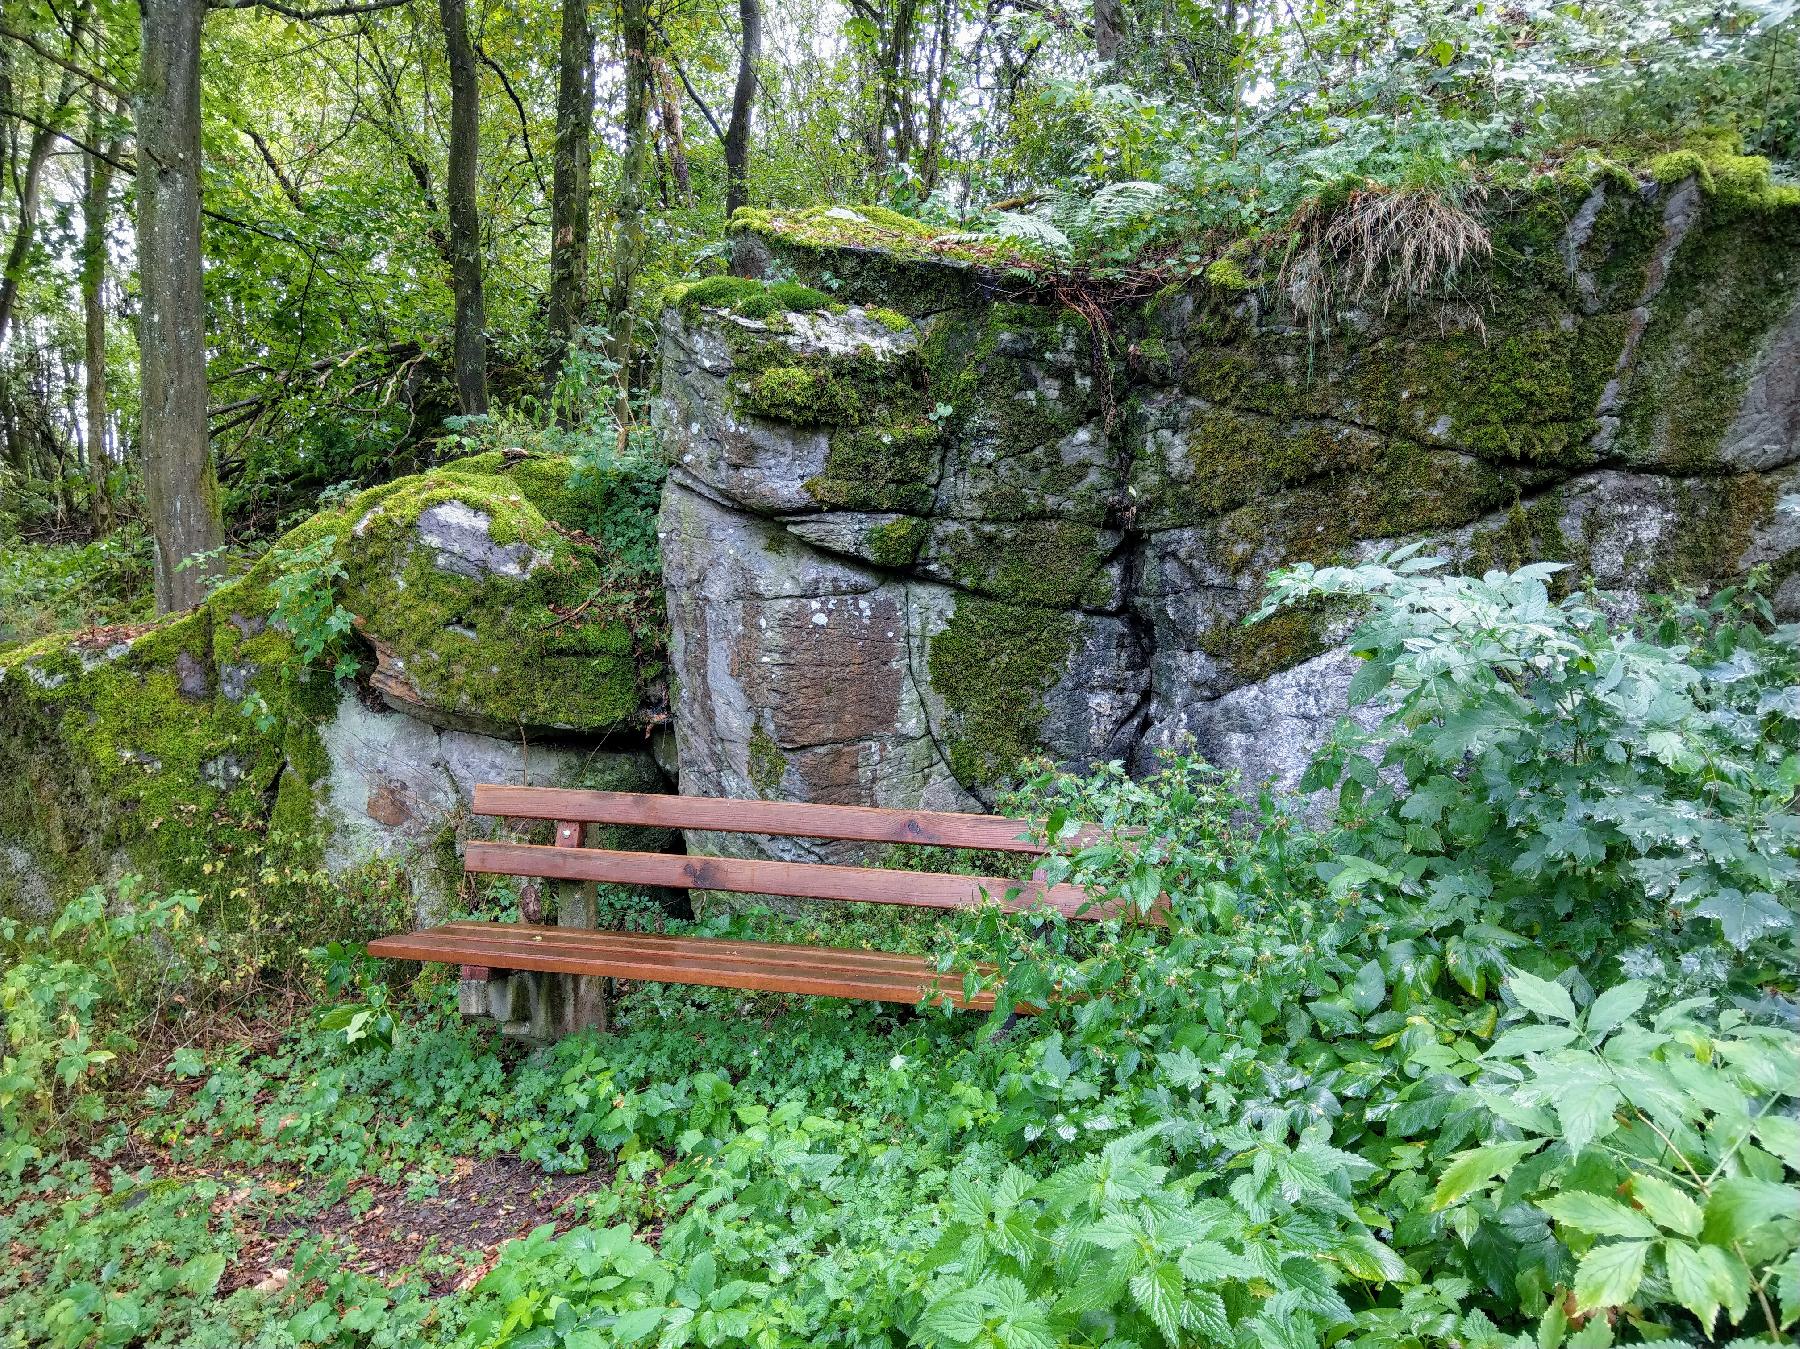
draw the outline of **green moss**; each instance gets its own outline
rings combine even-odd
[[[1767,339],[1792,309],[1794,289],[1800,282],[1800,204],[1771,207],[1763,199],[1737,199],[1722,195],[1707,202],[1705,218],[1690,230],[1673,259],[1638,348],[1621,425],[1620,447],[1630,462],[1683,470],[1715,469],[1718,446],[1736,418]]]
[[[925,513],[930,509],[942,438],[938,425],[922,419],[882,422],[840,430],[831,437],[823,472],[804,483],[809,495],[822,506],[832,509]]]
[[[1594,414],[1624,346],[1629,319],[1623,315],[1600,315],[1578,322],[1544,324],[1497,334],[1460,333],[1405,345],[1402,372],[1406,416],[1416,430],[1493,459],[1574,467],[1593,462],[1591,442],[1598,427]]]
[[[1205,279],[1214,286],[1227,291],[1244,292],[1258,289],[1259,281],[1247,275],[1239,259],[1226,256],[1217,259],[1207,265],[1204,271]]]
[[[1737,573],[1738,561],[1752,541],[1755,529],[1773,513],[1778,493],[1774,479],[1753,473],[1708,480],[1679,482],[1674,485],[1676,519],[1671,535],[1662,542],[1649,570],[1649,588],[1660,593],[1683,589],[1707,590]]]
[[[665,303],[690,316],[702,309],[718,309],[757,319],[768,319],[787,312],[815,312],[830,309],[833,303],[829,296],[810,287],[789,281],[766,282],[758,279],[722,275],[669,287],[664,294]]]
[[[944,700],[949,714],[946,749],[951,770],[961,783],[973,786],[995,785],[1009,779],[1023,759],[1041,750],[1040,728],[1047,714],[1044,698],[1066,667],[1078,634],[1078,619],[1067,613],[961,594],[949,623],[929,641],[928,667],[933,687]]]
[[[939,538],[940,561],[960,586],[1007,602],[1055,609],[1107,607],[1115,600],[1115,578],[1109,566],[1110,544],[1117,536],[1082,522],[1051,518],[1005,522],[962,522],[959,528],[946,531]]]
[[[635,725],[663,665],[660,587],[655,577],[621,576],[597,547],[543,514],[511,475],[485,475],[466,465],[453,472],[402,479],[352,499],[336,518],[315,518],[305,529],[335,533],[348,569],[341,602],[361,619],[361,631],[384,655],[386,668],[428,705],[500,729],[524,726],[600,731]],[[452,502],[479,513],[494,544],[513,549],[510,575],[497,569],[467,576],[468,563],[441,565],[437,554],[419,540],[418,521],[427,510]],[[567,460],[551,460],[539,472],[548,476],[556,463],[566,481]]]
[[[907,516],[870,528],[865,534],[863,542],[869,558],[878,565],[897,568],[909,566],[916,561],[921,547],[929,531],[929,521],[915,516]]]
[[[780,796],[782,783],[787,767],[787,756],[772,736],[759,723],[753,730],[747,746],[748,774],[752,784],[760,797],[774,799]]]
[[[902,333],[911,331],[914,325],[912,320],[894,310],[878,306],[869,306],[863,311],[868,317],[891,332]]]
[[[1235,684],[1255,683],[1322,653],[1329,645],[1326,635],[1333,613],[1342,611],[1319,603],[1291,607],[1256,623],[1226,622],[1201,632],[1196,644],[1229,672]]]
[[[863,411],[854,385],[838,377],[828,366],[785,365],[772,366],[757,373],[741,389],[744,407],[755,414],[798,426],[851,425],[860,420]]]
[[[1196,408],[1183,424],[1159,433],[1133,463],[1132,490],[1143,520],[1158,526],[1199,523],[1270,493],[1324,476],[1365,470],[1378,463],[1384,443],[1372,434],[1339,423],[1282,419],[1220,407]],[[1180,447],[1161,443],[1161,437],[1171,437]]]
[[[1516,500],[1499,524],[1474,531],[1471,537],[1468,552],[1460,564],[1478,575],[1494,570],[1511,572],[1538,561],[1556,561],[1570,563],[1569,569],[1553,578],[1552,587],[1560,596],[1576,585],[1591,568],[1591,539],[1569,537],[1562,527],[1563,501],[1560,491],[1550,490],[1530,500]]]

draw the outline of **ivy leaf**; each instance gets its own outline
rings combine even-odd
[[[1577,1231],[1593,1235],[1652,1238],[1659,1234],[1655,1225],[1643,1215],[1608,1197],[1584,1191],[1567,1191],[1538,1202],[1537,1206],[1558,1222]]]
[[[1494,1177],[1510,1171],[1523,1157],[1537,1149],[1545,1140],[1533,1139],[1490,1144],[1460,1153],[1443,1174],[1433,1194],[1432,1208],[1437,1211],[1447,1208]]]
[[[1730,1309],[1734,1323],[1742,1316],[1748,1305],[1749,1275],[1742,1263],[1716,1246],[1666,1240],[1664,1247],[1670,1290],[1677,1301],[1698,1319],[1710,1338],[1717,1311],[1722,1304]]]
[[[1677,1187],[1659,1178],[1633,1173],[1630,1184],[1632,1196],[1647,1215],[1662,1227],[1685,1236],[1696,1236],[1702,1229],[1702,1211],[1693,1199]]]
[[[1647,1241],[1621,1241],[1594,1246],[1583,1259],[1577,1269],[1574,1287],[1578,1309],[1584,1314],[1600,1309],[1622,1306],[1631,1298],[1641,1283],[1646,1259],[1651,1244]]]
[[[1520,1005],[1542,1017],[1573,1024],[1578,1017],[1569,991],[1560,984],[1540,978],[1522,970],[1514,970],[1507,980],[1507,988]]]

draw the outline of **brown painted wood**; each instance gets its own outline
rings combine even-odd
[[[460,976],[461,981],[476,982],[490,982],[493,970],[486,966],[465,963],[461,965]]]
[[[579,820],[557,819],[552,846],[563,848],[578,848],[582,846],[585,828],[585,824]]]
[[[1002,879],[804,863],[591,849],[565,849],[507,842],[470,842],[465,849],[465,870],[481,873],[706,890],[955,909],[979,907],[983,891],[1009,911],[1021,912],[1047,905],[1072,918],[1098,919],[1110,916],[1117,906],[1089,905],[1083,889],[1066,883],[1045,889],[1039,882],[1028,883],[1014,900],[1004,898],[1018,883]]]
[[[1020,838],[1031,828],[1026,821],[967,813],[896,810],[872,807],[527,787],[481,784],[474,789],[474,811],[481,815],[528,819],[545,819],[901,844],[914,844],[1035,854],[1045,850]]]
[[[453,963],[479,961],[491,967],[905,1003],[925,997],[963,1007],[962,989],[920,957],[839,949],[668,937],[661,935],[569,930],[547,931],[520,924],[459,923],[370,942],[371,956]],[[891,968],[869,968],[866,962],[873,955],[892,962]],[[982,995],[966,1005],[990,1010],[992,995]]]

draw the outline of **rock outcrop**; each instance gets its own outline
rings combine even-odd
[[[1606,180],[1514,198],[1493,210],[1493,265],[1455,305],[1425,312],[1340,312],[1318,333],[1268,300],[1275,280],[1220,267],[1115,316],[1117,353],[1099,362],[1085,319],[921,225],[878,209],[741,214],[736,223],[736,273],[672,293],[663,322],[660,424],[673,461],[661,515],[682,789],[826,801],[974,808],[990,801],[1022,755],[1041,750],[1068,764],[1118,758],[1142,766],[1158,747],[1193,741],[1211,760],[1289,785],[1342,711],[1352,662],[1340,649],[1342,615],[1293,611],[1247,627],[1265,573],[1284,562],[1345,560],[1418,537],[1467,568],[1561,559],[1629,605],[1635,595],[1767,569],[1780,612],[1800,617],[1800,205],[1751,166],[1730,179]]]
[[[195,888],[223,929],[255,925],[236,911],[252,901],[264,907],[257,919],[306,944],[411,919],[374,901],[439,912],[461,879],[455,845],[470,826],[470,789],[480,780],[662,791],[669,784],[650,754],[650,734],[666,717],[660,589],[655,573],[627,577],[595,536],[607,528],[605,491],[574,489],[568,460],[493,452],[364,492],[298,526],[247,574],[219,588],[197,611],[142,628],[57,636],[0,654],[0,912],[40,912],[83,885],[136,871],[160,886]],[[296,579],[328,589],[356,621],[345,649],[362,664],[356,678],[335,679],[329,662],[304,665],[279,590]],[[324,920],[321,903],[343,910]]]

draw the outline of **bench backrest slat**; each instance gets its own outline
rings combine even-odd
[[[481,784],[474,789],[474,812],[485,816],[643,826],[898,844],[914,844],[1041,855],[1044,849],[1022,838],[1029,830],[1028,822],[1001,817],[950,812],[904,811],[872,807],[493,785]]]
[[[546,846],[503,842],[469,842],[464,865],[470,872],[649,886],[958,909],[979,905],[982,892],[1014,912],[1047,905],[1073,918],[1101,918],[1112,916],[1107,906],[1091,904],[1078,886],[1027,884],[1013,901],[1006,902],[1007,891],[1020,883],[1004,879],[876,869],[824,864]],[[566,804],[556,807],[561,818],[570,818]]]

